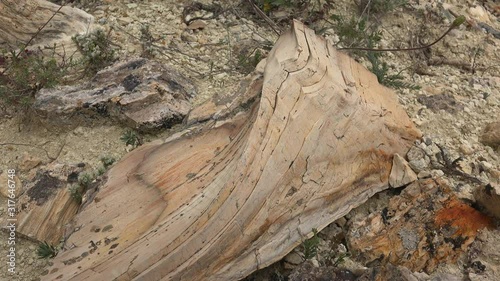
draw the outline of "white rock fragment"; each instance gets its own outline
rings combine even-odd
[[[402,157],[399,154],[395,154],[393,158],[393,164],[391,172],[389,178],[389,183],[391,187],[395,188],[399,187],[404,186],[416,180],[417,180],[417,175],[410,167],[407,161]]]

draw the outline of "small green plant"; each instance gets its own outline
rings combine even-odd
[[[369,26],[367,25],[368,17],[362,16],[358,19],[352,17],[348,20],[341,16],[337,15],[333,15],[331,18],[333,22],[333,28],[340,39],[337,45],[341,43],[343,45],[348,47],[344,48],[348,50],[353,46],[355,46],[351,51],[355,55],[366,58],[371,64],[370,71],[375,74],[379,83],[386,86],[396,89],[401,89],[405,88],[415,90],[421,88],[410,83],[404,82],[404,78],[401,74],[401,72],[396,74],[389,74],[389,65],[381,60],[382,52],[373,52],[368,50],[375,47],[380,41],[382,37],[380,32],[375,25]],[[387,0],[390,1],[399,1],[397,0]],[[367,50],[358,50],[363,48]],[[378,0],[382,2],[386,0]]]
[[[320,241],[319,237],[317,236],[318,232],[317,229],[312,229],[313,235],[310,239],[308,239],[302,243],[302,245],[304,253],[304,258],[306,259],[310,259],[316,256],[317,254],[318,248]]]
[[[101,163],[103,164],[104,169],[108,169],[107,168],[115,163],[116,159],[110,156],[104,156],[100,158]]]
[[[396,89],[401,89],[408,88],[406,89],[417,90],[421,88],[416,85],[410,83],[404,82],[404,78],[400,72],[396,74],[389,75],[388,72],[389,68],[387,63],[380,61],[380,53],[368,52],[366,56],[371,63],[371,67],[369,67],[369,70],[376,75],[378,82],[383,85]]]
[[[268,13],[271,11],[280,7],[288,7],[292,6],[293,2],[294,1],[288,0],[261,0],[257,1],[258,6],[265,12]],[[301,1],[296,1],[299,2],[303,2]]]
[[[381,33],[373,26],[368,26],[366,17],[357,18],[353,16],[347,20],[344,16],[336,15],[332,15],[331,18],[333,24],[332,26],[339,38],[337,45],[340,44],[347,47],[355,46],[360,47],[365,47],[372,48],[381,41]]]
[[[340,266],[343,262],[344,263],[346,258],[350,257],[350,254],[348,253],[338,253],[340,254],[336,257],[334,263],[333,261],[333,266],[336,267]]]
[[[72,38],[83,57],[81,62],[85,65],[86,70],[92,74],[96,73],[100,70],[114,62],[116,60],[115,51],[111,46],[110,42],[107,37],[103,30],[99,29],[91,33],[82,35],[77,35]]]
[[[78,181],[79,185],[84,189],[88,188],[94,179],[93,175],[92,175],[88,173],[83,173],[79,176]]]
[[[120,139],[126,144],[124,145],[131,145],[134,147],[136,147],[142,144],[142,143],[141,139],[137,133],[132,130],[128,130],[124,132]]]
[[[9,53],[5,51],[0,56],[0,67],[5,69],[0,75],[0,98],[5,101],[11,104],[30,105],[33,101],[36,92],[42,88],[52,88],[61,82],[66,72],[67,68],[62,65],[57,63],[54,57],[46,57],[39,51],[31,51],[25,49],[22,53],[17,54],[13,51]]]
[[[40,244],[37,250],[37,254],[40,259],[49,258],[54,258],[58,253],[57,249],[53,246],[47,243],[48,242],[44,242]]]
[[[154,42],[157,41],[153,36],[149,28],[149,25],[141,25],[140,30],[141,36],[140,34],[140,39],[142,48],[142,52],[141,57],[149,58],[153,58],[155,54]]]
[[[79,204],[81,204],[83,198],[82,191],[82,187],[79,185],[71,185],[69,188],[69,192],[71,197]]]
[[[239,60],[238,61],[237,69],[241,71],[242,73],[246,73],[247,74],[253,71],[257,65],[262,59],[263,57],[262,52],[258,49],[256,49],[253,53],[248,56],[240,56]]]
[[[96,176],[101,176],[106,172],[106,168],[102,166],[98,168],[96,174],[98,175]]]

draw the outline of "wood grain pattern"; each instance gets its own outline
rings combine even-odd
[[[54,261],[52,272],[41,280],[196,280],[237,280],[278,260],[309,236],[313,228],[321,229],[365,201],[375,193],[387,188],[394,153],[404,155],[415,138],[421,136],[398,103],[393,92],[378,84],[374,75],[344,54],[340,53],[296,20],[291,30],[282,35],[269,55],[265,71],[261,98],[247,111],[186,136],[175,136],[166,142],[158,141],[143,146],[130,153],[108,172],[108,180],[91,203],[76,218],[76,224],[82,227],[70,237],[67,243],[76,247],[59,254]]]
[[[53,15],[60,6],[45,0],[0,0],[0,27],[0,47],[7,50],[16,49],[25,45]],[[94,27],[93,23],[94,17],[79,9],[68,6],[64,6],[54,17],[41,31],[29,47],[31,49],[35,49],[46,46],[51,48],[57,42],[58,54],[63,54],[61,45],[66,45],[65,51],[68,58],[72,53],[74,48],[72,45],[71,37],[75,35],[92,31]]]

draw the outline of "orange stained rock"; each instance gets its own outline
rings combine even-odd
[[[437,211],[435,219],[435,224],[439,227],[451,226],[455,231],[454,236],[458,236],[475,237],[478,230],[485,228],[493,228],[493,222],[491,218],[473,208],[456,198],[453,198],[444,203],[444,208]]]

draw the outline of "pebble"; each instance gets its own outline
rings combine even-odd
[[[297,265],[303,262],[304,260],[301,255],[294,251],[293,251],[290,253],[284,258],[285,262],[286,262],[293,265]]]
[[[134,20],[132,18],[128,17],[122,17],[117,19],[119,23],[123,25],[124,26],[131,24]]]

